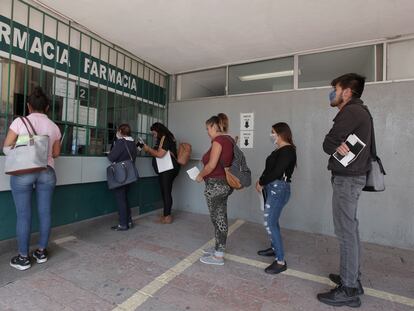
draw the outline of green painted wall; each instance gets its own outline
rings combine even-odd
[[[98,182],[96,183],[90,183],[58,186],[55,190],[53,199],[52,218],[52,226],[58,226],[114,212],[117,210],[114,194],[108,190],[106,182]],[[162,201],[157,177],[140,178],[139,181],[131,186],[129,193],[129,201],[131,206],[140,206],[140,215],[154,210],[162,206]],[[10,191],[4,191],[0,193],[0,240],[8,239],[15,236],[16,216],[12,195]],[[37,210],[35,204],[35,200],[33,200],[32,213],[32,232],[38,231],[38,225]]]

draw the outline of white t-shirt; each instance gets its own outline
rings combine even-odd
[[[54,168],[54,160],[52,156],[52,152],[53,144],[61,139],[61,135],[59,127],[52,121],[48,118],[46,114],[40,113],[31,113],[27,118],[29,119],[38,135],[47,135],[49,138],[48,163],[48,165]],[[20,118],[16,118],[10,126],[10,129],[18,135],[25,135],[29,134],[23,122]],[[31,132],[32,131],[29,124],[27,124]]]

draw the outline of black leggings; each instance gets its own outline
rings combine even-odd
[[[168,216],[171,214],[171,210],[173,202],[172,195],[172,188],[174,179],[175,179],[179,172],[179,168],[174,168],[174,169],[160,173],[158,176],[159,180],[161,193],[163,201],[164,207],[164,216]]]

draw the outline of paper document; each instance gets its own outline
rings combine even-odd
[[[196,180],[196,178],[200,172],[198,168],[199,167],[194,166],[196,167],[190,168],[192,169],[187,170],[187,173],[192,180]]]
[[[159,174],[160,173],[170,170],[174,168],[170,153],[170,151],[167,151],[165,155],[161,158],[156,157],[156,161]]]
[[[355,134],[350,134],[345,142],[345,143],[348,147],[350,150],[346,156],[343,156],[336,152],[332,156],[336,159],[345,167],[346,167],[356,159],[356,158],[364,148],[367,145],[359,139]]]
[[[264,211],[264,206],[265,202],[264,197],[264,191],[263,189],[262,193],[260,193],[256,191],[257,195],[258,193],[259,202],[259,206],[262,211]]]

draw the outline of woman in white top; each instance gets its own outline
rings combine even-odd
[[[40,87],[36,87],[30,96],[27,104],[29,113],[28,119],[32,124],[38,135],[47,135],[49,139],[48,162],[48,169],[33,173],[11,176],[10,180],[10,184],[15,205],[17,218],[16,227],[16,232],[18,244],[18,255],[11,259],[10,264],[13,267],[20,270],[25,270],[31,267],[29,255],[29,251],[31,228],[31,206],[33,189],[35,189],[37,206],[39,219],[39,230],[40,234],[39,245],[37,249],[33,251],[32,256],[38,263],[43,263],[47,261],[48,257],[46,248],[48,243],[51,225],[51,209],[52,197],[56,182],[56,177],[54,167],[54,158],[58,157],[60,153],[60,142],[61,134],[59,128],[54,122],[50,120],[46,114],[49,108],[49,102],[46,96]],[[21,119],[17,118],[11,123],[4,145],[3,150],[7,157],[9,150],[16,142],[19,135],[28,135],[27,130]]]

